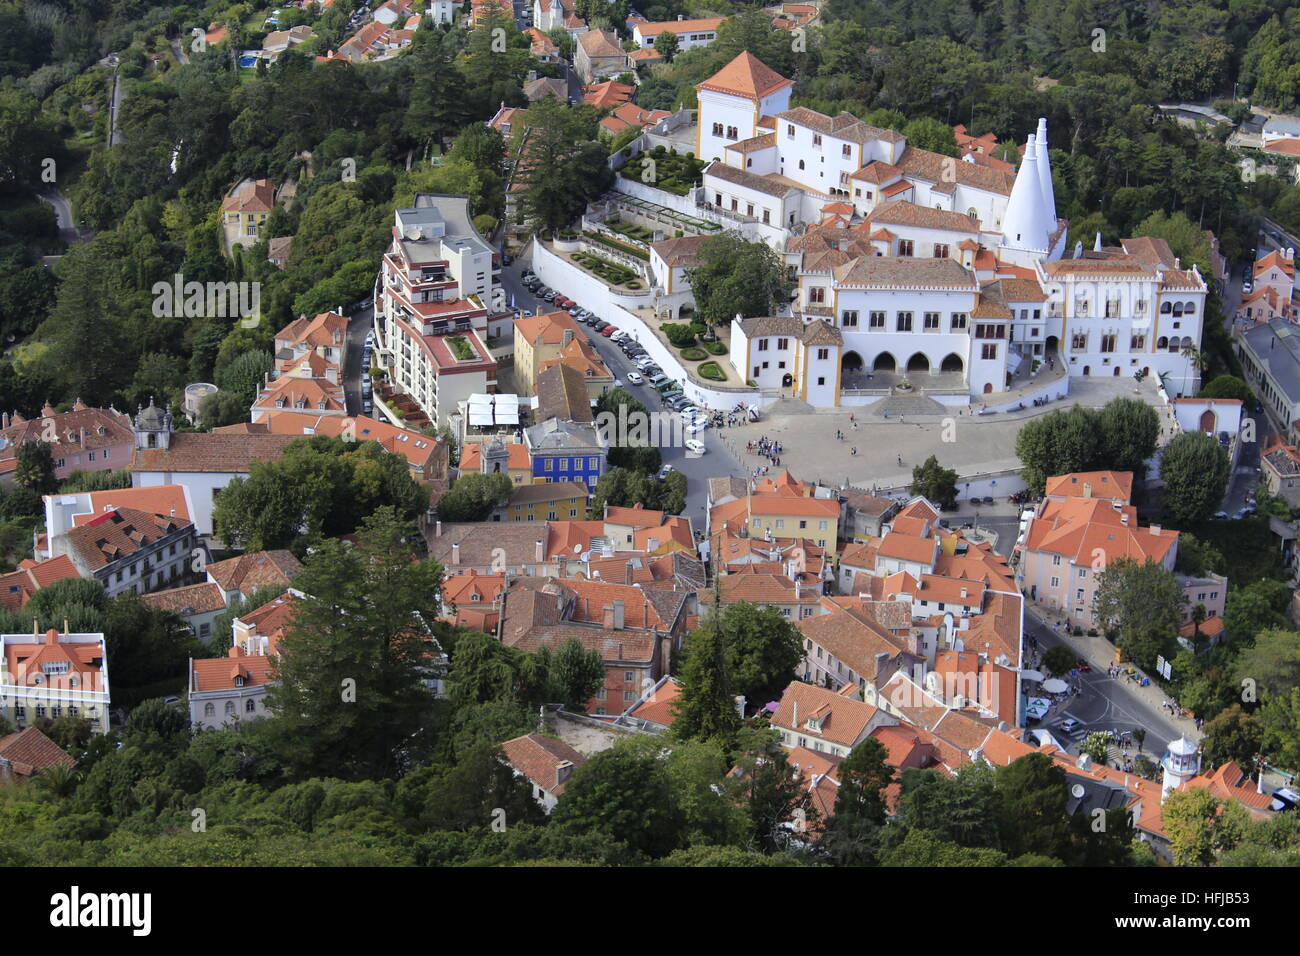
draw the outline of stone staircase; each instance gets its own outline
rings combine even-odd
[[[890,420],[902,417],[944,416],[954,414],[948,407],[924,395],[894,395],[883,399],[869,406],[865,410],[868,414],[883,419],[887,413]]]

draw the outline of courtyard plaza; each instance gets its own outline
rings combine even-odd
[[[970,407],[946,408],[923,394],[891,396],[869,405],[817,409],[796,399],[784,398],[764,409],[761,421],[723,428],[718,434],[741,466],[740,476],[752,476],[755,468],[767,466],[775,473],[768,458],[747,452],[747,444],[763,437],[782,444],[781,465],[801,479],[832,486],[905,490],[911,481],[913,467],[935,454],[942,466],[955,469],[962,478],[1020,470],[1015,448],[1017,434],[1026,421],[1077,405],[1100,408],[1116,397],[1137,398],[1158,409],[1162,424],[1162,443],[1172,437],[1172,413],[1163,405],[1152,380],[1073,377],[1068,398],[1040,407],[977,416]],[[998,503],[1014,510],[1003,498]]]

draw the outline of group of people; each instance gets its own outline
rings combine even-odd
[[[751,454],[755,454],[768,459],[772,466],[780,467],[783,444],[762,436],[756,441],[747,442],[747,451]]]

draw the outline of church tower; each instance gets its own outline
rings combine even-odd
[[[156,407],[152,396],[148,408],[139,409],[133,424],[136,447],[142,449],[165,449],[169,448],[173,422],[171,412]]]
[[[509,452],[501,438],[495,437],[484,442],[481,448],[481,474],[509,474]]]

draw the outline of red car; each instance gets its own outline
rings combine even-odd
[[[553,301],[554,305],[562,309],[567,309],[575,304],[573,301],[563,296],[557,296]]]
[[[1076,665],[1077,669],[1082,672],[1091,672],[1092,669],[1090,664],[1083,658],[1078,658]]]
[[[619,329],[611,325],[601,330],[601,335],[607,338]]]

